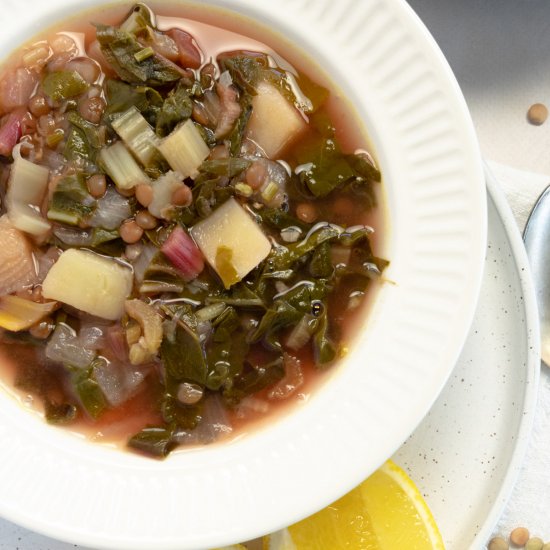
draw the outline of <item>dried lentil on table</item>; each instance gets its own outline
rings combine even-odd
[[[540,550],[543,548],[544,544],[543,540],[541,538],[537,537],[533,537],[528,540],[528,541],[525,546],[525,550]]]
[[[534,125],[542,125],[546,120],[548,116],[548,111],[547,107],[543,104],[539,103],[534,103],[529,109],[527,113],[527,117],[529,122]]]
[[[524,527],[518,527],[511,531],[510,537],[510,541],[514,544],[518,546],[524,546],[528,541],[530,537],[530,534],[528,529]]]
[[[502,537],[499,536],[492,538],[487,547],[488,549],[489,550],[509,550],[509,546],[508,542]]]

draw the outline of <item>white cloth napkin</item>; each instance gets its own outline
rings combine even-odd
[[[513,528],[523,526],[530,530],[531,536],[538,536],[546,542],[550,541],[550,369],[542,364],[538,399],[532,435],[529,443],[524,462],[511,496],[503,514],[494,531],[494,535],[500,535],[506,538]],[[489,166],[507,197],[521,232],[532,208],[540,194],[550,183],[550,177],[544,175],[525,172],[489,161]]]

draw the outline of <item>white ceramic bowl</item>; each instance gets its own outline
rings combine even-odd
[[[275,0],[260,3],[253,0],[211,0],[212,5],[236,10],[281,34],[314,57],[339,84],[366,126],[383,174],[391,229],[383,254],[392,261],[386,276],[395,283],[383,286],[367,325],[347,358],[304,406],[266,427],[231,443],[177,454],[159,462],[94,444],[48,426],[7,397],[0,400],[0,514],[13,521],[56,538],[97,547],[123,549],[199,549],[248,539],[291,523],[330,503],[361,481],[398,448],[427,412],[453,368],[473,316],[482,274],[486,234],[485,188],[478,149],[469,115],[455,79],[436,44],[408,6],[402,0]],[[92,0],[3,0],[0,16],[0,55],[7,53],[45,27],[97,2]]]

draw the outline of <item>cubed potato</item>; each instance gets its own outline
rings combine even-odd
[[[244,278],[248,273],[267,257],[271,249],[271,244],[260,228],[238,202],[231,198],[208,217],[191,228],[190,233],[209,264],[214,268],[227,288]]]
[[[56,263],[52,266],[43,283],[42,293],[45,298],[59,301],[96,316],[111,320],[115,320],[121,317],[124,312],[124,304],[132,289],[133,277],[131,269],[112,259],[81,249],[69,249],[62,253]]]
[[[303,116],[282,94],[276,87],[271,84],[264,82],[258,85],[257,92],[252,101],[253,110],[246,131],[246,136],[259,145],[270,159],[276,159],[283,151],[290,144],[307,129],[307,123]]]

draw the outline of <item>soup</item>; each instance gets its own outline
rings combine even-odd
[[[308,395],[315,384],[346,352],[358,322],[364,319],[369,293],[388,263],[375,255],[376,187],[381,178],[359,130],[341,122],[349,116],[320,77],[300,72],[269,47],[233,33],[177,17],[158,16],[146,6],[138,3],[125,15],[103,11],[91,19],[46,36],[15,54],[5,68],[0,83],[0,176],[3,210],[0,219],[0,326],[5,380],[25,395],[50,423],[62,425],[105,441],[125,441],[130,449],[161,458],[176,448],[209,443],[233,435]]]

